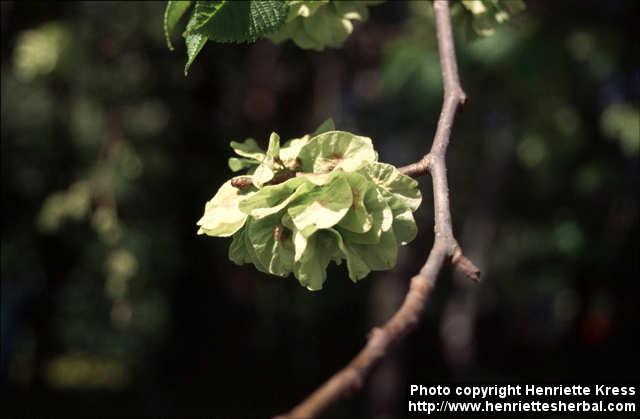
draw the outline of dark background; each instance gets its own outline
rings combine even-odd
[[[427,2],[390,2],[376,7],[342,49],[317,53],[263,41],[250,45],[207,44],[186,79],[182,72],[186,54],[180,39],[174,52],[167,50],[162,33],[163,2],[2,3],[2,361],[3,411],[30,415],[108,414],[228,417],[264,417],[287,410],[344,364],[361,348],[371,327],[388,319],[403,299],[410,277],[419,269],[433,241],[430,179],[420,179],[425,197],[416,217],[421,233],[401,254],[394,271],[376,273],[353,285],[342,267],[331,266],[324,291],[309,293],[294,280],[265,276],[250,266],[237,267],[227,259],[228,239],[196,236],[196,224],[208,200],[230,174],[228,141],[254,137],[264,146],[271,130],[288,139],[310,132],[326,118],[333,117],[338,128],[372,137],[382,160],[399,165],[415,161],[429,149],[441,103],[441,82],[430,8]],[[640,55],[637,33],[640,1],[529,1],[526,11],[485,39],[476,39],[457,25],[458,55],[461,78],[470,100],[457,121],[448,159],[454,229],[465,251],[484,271],[479,286],[445,269],[417,330],[401,342],[373,374],[361,393],[329,410],[327,417],[404,417],[409,385],[460,381],[509,382],[638,382],[639,232],[638,228]]]

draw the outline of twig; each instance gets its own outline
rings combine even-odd
[[[433,4],[435,12],[436,29],[444,88],[444,100],[432,146],[429,153],[418,162],[400,169],[405,173],[416,176],[427,171],[431,174],[433,186],[435,225],[435,237],[433,246],[425,263],[417,275],[412,278],[409,291],[401,307],[386,324],[371,331],[367,344],[347,366],[338,372],[288,413],[278,418],[315,418],[340,399],[344,398],[359,390],[374,366],[383,358],[390,347],[403,336],[416,327],[427,300],[435,284],[438,274],[447,260],[471,278],[478,280],[480,272],[471,261],[464,256],[454,237],[452,230],[445,156],[450,139],[452,127],[458,107],[465,102],[466,96],[460,84],[457,67],[448,0],[435,0]]]
[[[422,159],[416,162],[399,168],[400,172],[408,176],[414,177],[418,177],[429,172],[430,155],[426,154]]]

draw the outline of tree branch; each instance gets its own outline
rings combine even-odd
[[[347,366],[338,372],[288,413],[278,418],[315,418],[340,399],[344,398],[359,390],[374,366],[383,358],[390,347],[403,336],[416,327],[440,271],[447,260],[475,281],[479,279],[480,272],[471,261],[464,256],[453,234],[450,215],[449,196],[445,157],[449,143],[453,124],[457,110],[467,100],[459,80],[448,1],[444,0],[435,0],[433,4],[435,14],[436,28],[444,91],[444,100],[435,135],[430,152],[419,161],[401,169],[405,174],[416,176],[429,171],[432,177],[434,201],[435,237],[433,245],[426,262],[417,275],[412,278],[409,291],[401,307],[386,324],[371,331],[367,344]]]

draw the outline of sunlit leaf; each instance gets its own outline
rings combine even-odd
[[[256,160],[259,162],[263,160],[265,156],[265,152],[259,146],[256,141],[252,138],[248,138],[242,142],[231,141],[230,144],[231,148],[239,155],[246,158]]]
[[[333,131],[335,130],[335,126],[334,122],[332,118],[329,118],[326,120],[319,126],[317,128],[311,136],[315,136],[329,131]]]
[[[338,226],[341,233],[346,241],[361,244],[375,244],[380,242],[380,238],[383,232],[387,231],[391,228],[393,221],[393,214],[386,201],[383,194],[375,187],[370,185],[365,195],[364,204],[367,212],[372,214],[372,225],[370,229],[363,233],[358,233],[345,229]]]
[[[229,167],[234,173],[243,169],[252,168],[258,165],[258,161],[252,159],[231,157],[228,162]]]
[[[357,282],[373,270],[389,269],[396,263],[399,244],[406,244],[416,236],[416,228],[412,213],[420,203],[421,197],[416,181],[403,175],[393,166],[377,162],[377,154],[370,139],[334,129],[333,122],[329,119],[317,129],[316,133],[288,141],[281,148],[279,136],[272,132],[267,151],[263,152],[253,139],[241,143],[233,142],[232,146],[240,158],[233,158],[228,162],[233,170],[247,169],[247,175],[238,177],[224,185],[207,205],[200,232],[217,236],[234,235],[228,256],[237,264],[253,263],[259,271],[283,277],[293,273],[302,285],[311,290],[321,289],[326,279],[326,270],[330,260],[339,264],[345,259],[350,279]]]
[[[244,225],[247,215],[239,209],[240,202],[253,194],[253,191],[241,190],[231,185],[231,180],[223,184],[215,195],[206,205],[204,214],[197,224],[199,227],[198,234],[206,234],[212,236],[228,237],[232,235]]]
[[[329,228],[337,224],[346,214],[353,202],[353,198],[350,186],[346,179],[342,176],[334,176],[333,179],[322,188],[315,188],[300,200],[297,201],[287,210],[298,230],[304,230],[309,227],[316,229],[320,229]]]
[[[364,233],[371,229],[373,221],[373,216],[368,212],[364,202],[366,192],[369,186],[370,181],[362,175],[355,173],[346,173],[345,177],[349,183],[351,189],[353,200],[351,207],[343,219],[339,222],[339,226],[347,230],[357,233]]]
[[[378,163],[367,165],[361,170],[384,190],[394,195],[405,203],[410,208],[415,211],[420,205],[422,198],[418,186],[417,181],[399,172],[394,166],[384,163]]]
[[[260,190],[240,204],[240,209],[257,219],[273,214],[282,210],[293,201],[299,197],[308,193],[314,186],[301,177],[297,177],[280,184],[267,186]]]
[[[301,161],[302,168],[305,172],[320,173],[327,172],[337,168],[341,168],[346,171],[354,171],[366,161],[377,161],[377,154],[374,149],[370,138],[358,136],[345,131],[329,131],[311,138],[307,143],[300,151],[299,158]]]
[[[259,188],[274,178],[275,174],[275,170],[274,165],[279,158],[280,150],[279,136],[275,133],[272,133],[270,137],[268,148],[267,152],[253,174],[253,184]]]

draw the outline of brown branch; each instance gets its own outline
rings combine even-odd
[[[400,172],[408,176],[414,177],[418,177],[422,175],[427,173],[429,170],[430,159],[430,155],[426,154],[422,159],[416,162],[399,168]]]
[[[457,67],[448,0],[435,0],[433,4],[435,12],[436,29],[444,90],[444,100],[435,135],[430,152],[418,162],[400,169],[406,174],[416,176],[429,171],[431,175],[433,186],[435,225],[435,237],[433,245],[426,262],[417,275],[412,278],[409,291],[401,307],[385,325],[373,329],[366,345],[348,365],[333,376],[303,401],[289,412],[278,418],[315,418],[340,399],[344,398],[359,390],[374,366],[383,358],[390,347],[403,336],[416,327],[438,275],[447,260],[470,277],[477,280],[479,276],[479,270],[470,260],[465,257],[455,239],[452,231],[445,157],[449,143],[453,124],[458,107],[465,102],[466,96],[460,84]]]

